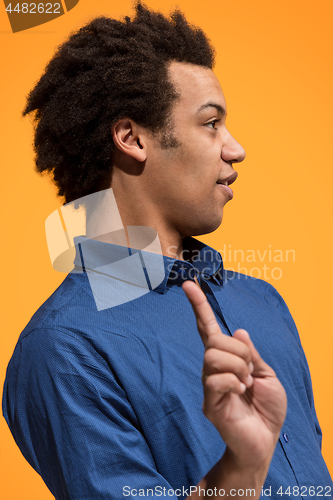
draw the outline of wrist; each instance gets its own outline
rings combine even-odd
[[[214,490],[214,488],[218,490],[222,488],[229,497],[232,490],[232,497],[236,500],[244,494],[244,491],[251,491],[251,498],[254,500],[259,499],[264,482],[266,478],[270,463],[271,457],[259,462],[254,460],[250,461],[239,460],[231,450],[227,448],[222,458],[211,470],[205,477],[202,483],[203,488]]]
[[[228,447],[218,465],[220,478],[224,485],[226,490],[236,489],[245,491],[248,490],[253,490],[256,492],[251,497],[257,499],[260,497],[261,490],[265,481],[271,460],[271,456],[267,457],[263,460],[259,461],[253,459],[251,460],[240,460]]]
[[[221,463],[221,468],[229,474],[234,471],[238,474],[242,473],[243,474],[256,477],[257,476],[267,475],[268,470],[273,454],[268,454],[260,459],[256,456],[254,459],[254,454],[250,454],[241,457],[235,454],[231,449],[227,447],[225,452],[223,456],[220,461]]]

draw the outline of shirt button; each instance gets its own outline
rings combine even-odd
[[[288,437],[287,433],[283,433],[283,437],[286,443],[287,442],[289,441],[289,437]]]

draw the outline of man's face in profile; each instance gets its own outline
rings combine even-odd
[[[226,115],[226,103],[220,84],[212,70],[186,63],[172,62],[169,68],[170,78],[180,96],[173,105],[171,117],[172,134],[178,143],[176,147],[163,149],[156,137],[150,140],[148,157],[150,173],[148,189],[150,197],[159,208],[162,218],[184,236],[193,236],[211,232],[218,228],[222,220],[224,205],[232,198],[233,194],[229,186],[238,176],[231,164],[245,159],[245,152],[241,145],[233,138],[227,129],[225,121]]]

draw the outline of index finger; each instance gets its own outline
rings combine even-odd
[[[183,283],[182,287],[187,297],[191,304],[196,317],[198,329],[203,342],[206,349],[215,348],[234,354],[242,358],[249,364],[251,360],[251,353],[249,347],[243,341],[227,335],[223,334],[217,321],[214,313],[205,295],[202,291],[200,287],[193,282],[189,280]]]
[[[207,349],[209,339],[217,335],[221,335],[221,330],[218,324],[214,313],[205,295],[202,291],[200,287],[193,282],[189,280],[183,283],[182,287],[188,299],[191,304],[196,317],[198,329],[203,342]]]

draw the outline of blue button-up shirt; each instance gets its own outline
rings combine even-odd
[[[190,260],[184,262],[162,256],[163,276],[160,272],[160,256],[156,256],[156,273],[154,277],[154,259],[145,267],[146,257],[141,252],[81,238],[76,241],[78,249],[74,270],[35,314],[21,335],[8,367],[3,400],[3,412],[16,441],[26,459],[42,477],[56,499],[87,500],[121,499],[138,496],[186,497],[222,456],[226,447],[216,429],[202,413],[203,391],[201,381],[204,347],[198,333],[194,314],[181,286],[184,280],[197,278],[215,313],[223,334],[230,335],[238,328],[246,328],[262,357],[275,371],[286,391],[288,400],[287,414],[265,483],[263,498],[296,498],[332,496],[332,482],[321,453],[321,433],[315,412],[309,370],[294,322],[282,298],[272,286],[264,281],[224,270],[221,255],[190,237],[183,242]],[[128,267],[116,263],[128,257]]]

